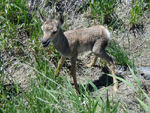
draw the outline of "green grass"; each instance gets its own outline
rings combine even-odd
[[[139,79],[140,75],[136,75],[134,71],[136,70],[134,70],[129,67],[129,68],[131,72],[133,77],[134,77],[135,81],[136,84],[138,88],[135,87],[135,85],[134,87],[132,83],[128,82],[128,81],[123,79],[119,77],[117,77],[113,75],[108,75],[114,77],[128,85],[131,89],[132,87],[132,91],[133,89],[138,96],[135,96],[135,97],[138,101],[140,106],[138,110],[139,112],[140,113],[142,108],[143,108],[143,110],[147,113],[149,113],[150,111],[150,110],[149,106],[145,103],[143,102],[142,98],[144,95],[149,102],[150,100],[150,99],[148,95],[148,94],[145,93],[141,87],[140,77]]]
[[[144,6],[143,8],[144,4],[143,0],[136,0],[134,4],[132,6],[132,10],[131,8],[130,13],[131,17],[130,15],[130,20],[129,20],[131,25],[134,25],[132,26],[137,25],[141,24],[141,19],[145,13],[147,11],[144,11]]]
[[[7,75],[4,71],[4,59],[0,57],[0,64],[1,68],[0,75],[1,80],[0,81],[0,112],[5,113],[39,113],[51,112],[54,113],[63,113],[61,112],[74,113],[117,113],[120,107],[124,107],[121,102],[119,98],[114,103],[113,99],[116,98],[112,96],[110,97],[108,93],[108,86],[100,92],[94,84],[87,78],[87,83],[90,83],[94,90],[98,94],[94,99],[92,93],[88,90],[84,84],[79,83],[81,94],[77,95],[74,90],[70,82],[68,77],[61,76],[56,78],[54,76],[54,70],[49,66],[51,65],[48,59],[49,56],[56,61],[58,61],[59,54],[52,46],[45,50],[41,46],[40,40],[42,36],[41,29],[41,23],[40,18],[36,16],[36,12],[30,15],[26,5],[28,1],[24,0],[2,0],[0,7],[0,30],[1,34],[0,39],[0,55],[2,51],[14,51],[15,47],[18,51],[23,50],[25,58],[18,56],[22,54],[18,52],[16,56],[20,62],[27,64],[34,70],[34,75],[31,75],[31,84],[28,88],[28,90],[22,89],[17,82],[12,82],[9,87],[5,84]],[[115,10],[112,7],[115,2],[111,0],[107,1],[94,0],[94,3],[90,3],[93,18],[99,19],[104,23],[106,18]],[[126,51],[122,49],[116,41],[112,40],[110,43],[110,48],[108,48],[109,53],[112,55],[119,64],[124,65],[135,66],[132,64],[133,60],[130,60]],[[139,78],[135,75],[134,70],[130,69],[138,87],[138,89],[134,87],[131,83],[119,77],[115,77],[131,87],[138,95],[136,98],[140,104],[141,108],[140,107],[139,112],[143,109],[148,113],[150,110],[148,105],[142,101],[143,94],[149,102],[150,100],[149,95],[142,90]],[[27,32],[29,40],[28,47],[24,47],[18,44],[21,38],[18,36],[22,32]],[[68,28],[67,24],[63,26],[66,31]],[[50,52],[52,53],[47,57],[46,52]],[[107,98],[105,99],[101,96],[105,94]],[[123,111],[128,113],[128,107]],[[29,53],[32,52],[33,56]],[[32,76],[36,76],[33,79]],[[29,17],[32,16],[32,18]]]
[[[144,3],[146,3],[145,9],[146,9],[150,10],[150,1],[148,0],[144,0]]]
[[[101,111],[102,113],[106,111],[117,113],[117,112],[119,101],[114,104],[114,106],[109,107],[112,102],[108,96],[106,103],[101,97],[101,95],[107,91],[107,88],[102,91],[96,98],[93,98],[92,95],[86,88],[83,84],[80,84],[85,91],[80,94],[77,95],[74,90],[68,78],[62,77],[55,78],[53,72],[50,67],[49,64],[48,60],[34,56],[36,57],[37,65],[36,67],[32,67],[35,71],[36,75],[36,79],[31,79],[31,84],[30,89],[26,91],[22,90],[17,87],[16,87],[12,90],[17,93],[9,95],[12,97],[8,100],[6,93],[2,88],[0,96],[1,105],[0,103],[2,113],[3,112],[28,112],[33,113],[37,112],[40,113],[51,112],[55,113],[68,112],[72,113],[77,112],[87,113],[91,112],[92,113]],[[98,90],[94,84],[90,81],[88,79],[87,83],[90,83],[94,88],[97,93],[99,91]],[[19,94],[19,91],[21,91],[21,94]],[[16,86],[18,85],[13,85]]]
[[[36,61],[40,63],[35,67],[32,67],[34,70],[36,74],[36,79],[31,79],[31,84],[29,90],[23,90],[19,88],[17,84],[12,84],[14,88],[12,91],[16,93],[11,94],[11,98],[8,99],[7,95],[5,94],[8,92],[3,90],[1,84],[0,105],[0,110],[5,113],[10,112],[16,112],[27,113],[25,112],[36,113],[34,112],[41,113],[50,112],[55,113],[68,112],[72,113],[76,112],[89,113],[94,113],[98,112],[103,113],[117,113],[119,108],[120,108],[121,103],[119,97],[117,102],[114,102],[113,99],[115,97],[110,98],[108,94],[108,87],[106,87],[103,91],[99,92],[96,86],[87,78],[87,83],[90,83],[92,87],[93,85],[94,91],[98,93],[98,96],[95,98],[93,98],[92,93],[89,92],[84,85],[80,83],[80,88],[84,89],[84,92],[81,91],[81,94],[76,94],[68,78],[61,76],[57,78],[55,78],[53,72],[49,66],[50,65],[48,61],[46,59],[42,59],[38,57],[38,58],[35,59],[40,61]],[[139,110],[140,113],[142,107],[147,113],[150,111],[150,110],[147,104],[142,101],[142,97],[144,94],[146,98],[150,101],[150,99],[148,95],[142,90],[141,85],[139,79],[135,74],[131,68],[130,70],[131,72],[134,77],[136,82],[135,82],[138,87],[138,89],[129,82],[119,77],[115,77],[118,79],[131,87],[135,92],[135,93],[139,95],[135,97],[139,102],[141,107]],[[106,94],[107,96],[106,100],[103,99],[101,95]],[[110,76],[114,77],[116,76],[111,75]],[[21,92],[19,95],[19,91]],[[128,112],[127,110],[124,111]]]
[[[120,46],[116,41],[112,39],[111,41],[110,39],[109,46],[106,50],[107,50],[109,54],[111,54],[116,62],[120,65],[127,66],[131,66],[131,67],[135,66],[134,59],[130,59],[129,56],[129,55],[125,49],[120,47]]]
[[[117,6],[117,2],[114,0],[93,0],[93,2],[91,2],[89,1],[91,11],[90,15],[91,13],[91,15],[94,19],[98,19],[101,23],[102,24],[103,24],[110,18],[112,13],[114,13],[115,10]]]
[[[34,37],[39,36],[40,31],[40,21],[35,14],[31,15],[28,10],[26,5],[27,3],[27,1],[25,0],[2,0],[0,8],[0,14],[1,24],[0,28],[1,26],[0,47],[3,49],[12,49],[15,45],[15,47],[19,46],[17,42],[18,42],[20,32],[26,32],[28,36],[30,36],[32,40],[33,39],[31,43],[35,40],[37,41],[38,39]],[[33,17],[34,15],[34,19]],[[12,40],[13,38],[13,42]]]

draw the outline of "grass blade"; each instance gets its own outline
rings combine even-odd
[[[143,101],[136,97],[136,98],[142,106],[144,110],[148,113],[150,113],[150,107],[143,102]]]
[[[136,92],[137,92],[137,91],[133,85],[129,82],[121,78],[114,75],[109,74],[107,75],[115,78],[123,82],[129,86]]]

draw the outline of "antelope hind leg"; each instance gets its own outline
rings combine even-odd
[[[109,67],[111,71],[112,75],[117,75],[115,73],[115,69],[112,57],[111,57],[107,54],[105,50],[103,50],[102,54],[100,56],[102,59],[106,61],[109,66]],[[113,84],[114,84],[113,88],[114,92],[117,92],[118,90],[118,82],[116,78],[114,76],[113,78]]]
[[[109,63],[109,67],[111,71],[112,75],[115,75],[115,69],[112,57],[107,54],[105,50],[105,48],[96,49],[98,48],[96,47],[97,48],[93,48],[93,54],[94,52],[96,56],[101,58],[107,62],[108,65]],[[118,82],[116,78],[114,76],[113,78],[113,84],[114,84],[113,88],[114,92],[117,92],[118,90]]]

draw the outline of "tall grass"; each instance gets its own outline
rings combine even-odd
[[[67,112],[71,113],[78,112],[89,113],[89,112],[93,113],[98,112],[110,112],[117,113],[119,101],[114,104],[114,106],[109,107],[112,102],[109,98],[108,96],[106,103],[101,96],[106,92],[108,88],[104,89],[96,98],[93,98],[92,95],[86,88],[83,84],[80,84],[81,87],[82,85],[82,89],[80,88],[81,93],[80,94],[76,94],[68,78],[63,77],[55,78],[53,73],[51,70],[49,62],[45,59],[42,59],[36,56],[37,65],[36,67],[32,67],[35,71],[36,75],[36,79],[32,79],[32,82],[30,87],[29,90],[25,91],[18,88],[16,89],[21,91],[21,94],[17,93],[15,95],[11,95],[11,98],[8,99],[4,93],[3,94],[4,90],[0,90],[3,92],[0,95],[1,107],[1,111],[4,112],[29,112],[33,113],[37,112],[40,113],[51,112],[56,113]],[[90,83],[94,88],[97,93],[99,91],[98,90],[94,84],[89,80],[88,79],[87,83]],[[83,93],[82,90],[83,89],[84,89]]]
[[[95,85],[87,78],[87,83],[90,83],[94,90],[94,92],[98,92],[98,96],[95,98],[93,98],[92,93],[88,91],[85,85],[80,83],[80,85],[79,83],[81,93],[80,94],[76,94],[68,78],[62,76],[58,78],[53,78],[54,75],[49,66],[49,62],[45,59],[42,59],[38,57],[36,59],[43,62],[41,65],[41,63],[36,66],[38,67],[32,67],[35,71],[36,75],[37,78],[31,79],[32,82],[30,87],[29,90],[25,91],[18,88],[17,90],[21,92],[20,96],[16,91],[16,95],[11,95],[11,98],[7,99],[7,98],[1,89],[2,93],[0,95],[1,106],[0,110],[5,113],[6,112],[21,112],[23,113],[28,112],[32,113],[36,112],[40,113],[51,112],[56,113],[67,112],[72,113],[76,112],[89,113],[98,113],[96,112],[105,113],[117,113],[120,107],[120,99],[116,102],[113,101],[113,97],[111,98],[109,97],[108,90],[109,86],[100,92],[99,91]],[[115,77],[126,84],[130,86],[135,92],[135,93],[139,95],[135,97],[139,102],[141,107],[140,109],[139,107],[139,112],[143,109],[148,113],[150,110],[148,105],[142,101],[142,97],[144,94],[146,98],[150,101],[150,99],[148,95],[142,90],[141,85],[139,79],[139,77],[137,77],[132,69],[130,69],[131,72],[135,79],[135,83],[139,87],[137,88],[131,83],[119,77],[118,77],[111,75],[109,76]],[[101,96],[106,93],[106,100]],[[128,111],[124,109],[126,113]],[[41,68],[36,68],[39,67]]]
[[[144,4],[145,2],[146,4],[145,8],[149,10],[150,10],[150,1],[148,0],[144,0]]]
[[[54,76],[54,70],[50,67],[50,63],[45,52],[41,51],[40,44],[40,37],[41,33],[40,26],[40,21],[38,17],[33,14],[31,19],[29,12],[26,7],[27,1],[25,0],[2,0],[0,7],[0,22],[1,26],[0,33],[1,31],[0,42],[0,46],[2,50],[8,50],[10,51],[16,47],[22,48],[15,42],[19,41],[19,33],[23,31],[27,33],[29,39],[30,37],[28,48],[30,48],[30,52],[33,52],[33,56],[32,56],[34,60],[31,58],[30,53],[25,51],[26,56],[31,59],[26,59],[24,60],[35,72],[33,76],[37,76],[33,79],[31,74],[31,83],[27,90],[21,89],[17,83],[10,84],[8,87],[5,83],[5,79],[1,79],[0,86],[0,112],[5,113],[18,113],[16,112],[24,113],[28,112],[33,113],[46,113],[44,112],[60,113],[64,112],[71,113],[81,113],[79,112],[86,113],[117,113],[120,108],[120,98],[115,103],[113,100],[114,97],[111,98],[108,93],[108,86],[100,92],[98,88],[93,84],[94,83],[87,78],[87,83],[90,83],[94,90],[98,94],[94,99],[91,92],[87,88],[85,84],[79,84],[80,88],[80,94],[76,94],[70,82],[68,77],[61,76],[56,78]],[[90,3],[93,11],[93,18],[98,14],[103,16],[99,18],[104,22],[103,18],[107,18],[110,14],[112,10],[110,7],[113,6],[113,1],[108,1],[108,5],[106,1],[94,0],[94,3]],[[140,113],[142,107],[146,112],[150,112],[149,106],[143,102],[142,98],[143,94],[150,102],[149,96],[142,90],[140,82],[138,77],[136,77],[134,71],[131,69],[132,74],[135,78],[138,89],[137,89],[129,82],[121,78],[117,77],[116,78],[122,81],[126,84],[130,86],[139,96],[135,98],[139,101],[141,107],[139,110]],[[130,62],[127,56],[126,52],[122,55],[123,54],[119,46],[116,42],[112,42],[112,50],[114,46],[116,52],[114,53],[109,52],[116,58],[118,62],[125,64],[130,65]],[[1,77],[6,77],[6,73],[4,73],[4,61],[0,54],[0,60],[1,72],[0,70]],[[53,51],[53,47],[48,49],[54,53],[50,56],[55,58],[59,52]],[[101,96],[106,94],[106,100]],[[98,11],[95,7],[100,8]],[[105,15],[105,10],[108,12]],[[100,4],[103,7],[99,7]],[[109,9],[105,9],[106,6]],[[118,54],[121,55],[123,56],[118,56]],[[127,112],[126,110],[123,111]]]
[[[31,36],[31,38],[39,35],[40,31],[40,22],[38,18],[34,14],[32,15],[30,14],[27,8],[27,1],[25,0],[2,0],[0,7],[0,12],[1,30],[0,43],[0,47],[4,49],[12,49],[15,45],[17,48],[18,44],[19,34],[22,32],[26,32],[28,36]],[[32,16],[36,17],[33,20]],[[14,39],[13,41],[11,40]],[[36,39],[37,41],[37,38]]]
[[[120,65],[127,66],[131,66],[131,67],[135,66],[134,61],[134,59],[130,59],[129,56],[129,55],[125,49],[120,47],[120,46],[116,41],[112,39],[111,41],[110,39],[109,46],[107,49],[107,50],[109,53],[110,54],[111,54],[116,62]]]
[[[132,9],[130,11],[130,20],[129,20],[131,25],[135,26],[136,25],[140,24],[142,22],[140,21],[143,16],[144,15],[146,11],[144,11],[144,4],[143,0],[136,0],[134,4],[133,2]]]
[[[117,6],[117,2],[114,0],[91,0],[93,1],[89,1],[91,12],[91,16],[95,19],[97,19],[103,24],[108,20],[110,19],[112,13],[114,13],[115,9]]]
[[[140,77],[139,79],[140,75],[136,75],[134,71],[136,70],[132,70],[129,66],[129,68],[131,72],[133,77],[134,77],[135,81],[137,87],[134,86],[136,85],[134,85],[128,81],[123,79],[119,77],[117,77],[113,75],[108,75],[114,77],[123,82],[129,86],[130,86],[130,89],[131,87],[134,92],[135,90],[135,93],[139,96],[135,97],[137,96],[134,97],[138,100],[140,106],[138,110],[139,112],[140,113],[141,112],[141,108],[143,108],[143,110],[147,113],[149,113],[150,111],[149,105],[145,103],[144,103],[142,99],[144,99],[141,97],[145,96],[148,101],[150,101],[150,96],[149,98],[148,94],[145,93],[141,87]]]

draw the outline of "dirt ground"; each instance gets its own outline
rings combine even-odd
[[[111,31],[111,38],[116,40],[120,46],[125,48],[129,53],[131,59],[133,54],[139,57],[135,57],[135,62],[138,67],[150,67],[150,52],[149,48],[150,38],[150,21],[146,17],[146,16],[142,18],[142,27],[134,28],[130,30],[129,22],[131,5],[131,0],[127,3],[123,2],[119,3],[119,7],[116,9],[116,13],[121,21],[117,23],[117,27]],[[108,72],[107,68],[100,65],[100,58],[94,67],[88,68],[86,65],[91,61],[94,56],[90,51],[85,53],[79,54],[77,64],[77,77],[79,81],[86,85],[87,84],[85,75],[96,85],[100,92],[106,87],[106,77],[108,80],[108,85],[112,83],[112,78],[106,75]],[[7,79],[11,80],[17,80],[21,87],[26,89],[30,80],[29,75],[34,75],[34,72],[30,66],[26,64],[22,63],[10,52],[2,52],[2,56],[4,60],[5,69],[5,73],[8,75]],[[87,20],[91,26],[101,24],[97,20],[93,20],[88,13],[90,13],[90,8],[85,12],[78,10],[81,5],[84,5],[82,1],[80,0],[75,1],[75,0],[69,2],[69,0],[63,0],[65,5],[61,8],[65,8],[68,15],[66,18],[66,22],[70,30],[71,29],[76,29],[88,27]],[[138,113],[139,104],[135,97],[138,97],[134,90],[124,83],[120,81],[119,86],[119,93],[114,93],[111,85],[109,88],[109,96],[115,98],[113,101],[115,102],[119,99],[121,99],[121,103],[133,113]],[[49,16],[53,11],[59,12],[58,11],[57,7],[50,7],[53,5],[50,3],[45,3],[39,0],[40,1],[29,0],[29,7],[32,13],[36,3],[43,9],[44,7],[46,13],[47,11]],[[148,76],[150,75],[149,71],[144,71],[139,68],[139,76],[143,90],[149,95],[150,93],[150,84]],[[120,76],[131,83],[137,88],[134,78],[129,70],[130,69],[118,68],[120,67],[116,62],[116,72],[117,76]],[[69,61],[67,60],[61,72],[62,75],[69,75],[69,69],[71,65]],[[22,39],[24,44],[26,45],[30,37]],[[89,85],[89,89],[92,93],[95,98],[98,94],[92,91],[91,87]],[[143,101],[150,106],[150,102],[143,96]],[[120,107],[119,113],[124,113],[123,109]],[[57,66],[51,62],[52,69]],[[69,80],[73,83],[71,76]],[[150,12],[148,12],[144,15],[148,15]],[[104,93],[103,97],[106,98],[106,96]],[[57,3],[56,6],[61,3]],[[12,77],[15,78],[16,79],[12,79]],[[64,6],[68,6],[67,8]]]

